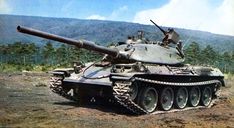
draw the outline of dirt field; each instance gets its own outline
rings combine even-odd
[[[13,74],[0,74],[0,127],[67,127],[89,127],[94,128],[98,127],[103,128],[107,127],[116,128],[140,128],[145,127],[149,128],[166,127],[215,127],[219,128],[222,127],[234,127],[234,79],[232,76],[226,80],[227,87],[222,88],[222,99],[210,109],[201,109],[172,113],[155,115],[133,116],[120,111],[116,106],[109,106],[93,105],[79,106],[74,102],[69,101],[51,92],[48,87],[48,82],[49,78],[47,74],[35,74],[31,75]]]

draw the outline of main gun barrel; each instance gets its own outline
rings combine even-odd
[[[84,48],[84,49],[96,51],[102,53],[107,54],[113,57],[119,57],[119,51],[114,49],[112,49],[102,46],[97,45],[93,42],[84,40],[76,40],[60,36],[45,32],[44,32],[37,30],[25,27],[19,26],[18,25],[17,29],[19,32],[40,37],[52,40],[60,42],[71,45],[73,45],[80,48]]]

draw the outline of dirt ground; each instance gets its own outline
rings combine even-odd
[[[227,87],[222,87],[222,98],[212,108],[192,110],[172,113],[153,115],[134,116],[132,115],[121,113],[117,106],[112,106],[108,105],[104,106],[95,104],[93,105],[80,106],[76,103],[65,99],[53,93],[49,89],[48,84],[49,78],[48,74],[36,73],[28,75],[18,74],[0,74],[0,127],[67,127],[78,127],[103,128],[107,127],[116,128],[140,128],[145,127],[149,128],[166,127],[215,127],[219,128],[222,127],[234,127],[234,77],[230,77],[226,79]]]

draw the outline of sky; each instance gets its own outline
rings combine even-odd
[[[117,21],[122,21],[138,23],[143,24],[151,24],[150,19],[154,20],[158,24],[163,26],[183,28],[189,29],[206,31],[218,34],[230,35],[234,36],[234,0],[26,0],[0,0],[0,14],[26,15],[29,16],[57,17],[67,18],[86,19],[108,20]]]

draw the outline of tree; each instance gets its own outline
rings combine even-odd
[[[52,59],[54,56],[55,50],[51,42],[47,42],[45,46],[43,48],[42,53],[46,63],[49,64],[54,64],[53,59]]]
[[[234,61],[234,51],[232,51],[231,59]]]
[[[213,49],[210,45],[207,45],[206,48],[201,51],[201,58],[203,63],[206,64],[211,65],[215,65],[217,62],[217,58],[219,58],[219,54],[215,51]]]
[[[185,49],[185,51],[186,63],[197,64],[200,62],[200,51],[201,53],[200,48],[198,44],[199,43],[193,42]]]
[[[232,67],[233,66],[232,63],[232,58],[231,54],[227,53],[229,52],[224,52],[222,55],[222,61],[224,65],[223,64],[223,68],[224,72],[231,72],[233,70]]]
[[[6,55],[8,52],[8,47],[5,45],[0,45],[0,54]]]
[[[39,47],[37,47],[34,43],[30,43],[26,45],[26,49],[25,53],[28,54],[32,55],[33,54],[39,51]]]
[[[57,63],[62,64],[60,65],[65,65],[67,62],[67,47],[63,44],[61,45],[60,46],[60,47],[56,49],[56,57]]]

